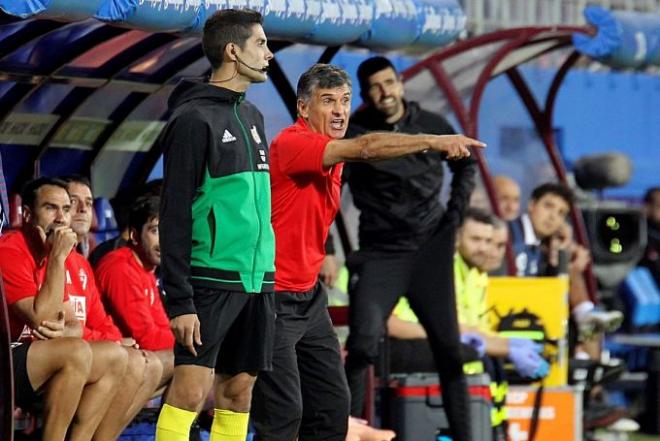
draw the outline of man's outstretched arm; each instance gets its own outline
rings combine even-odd
[[[338,139],[330,141],[326,147],[323,158],[323,167],[330,167],[338,163],[348,161],[360,161],[369,162],[390,159],[427,150],[432,150],[445,153],[448,159],[458,159],[470,156],[469,146],[483,148],[486,144],[463,135],[435,135],[419,134],[415,135],[386,132],[376,132],[349,139]]]

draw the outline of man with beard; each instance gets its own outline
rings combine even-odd
[[[11,338],[16,344],[13,350],[17,398],[17,404],[30,406],[44,392],[44,440],[63,440],[67,434],[69,440],[109,439],[106,422],[113,417],[107,414],[127,366],[127,354],[115,342],[97,342],[89,345],[78,338],[82,336],[82,328],[77,318],[70,298],[77,273],[75,263],[76,255],[71,253],[76,243],[76,235],[70,227],[71,203],[65,182],[52,178],[39,178],[26,184],[21,195],[23,204],[23,224],[21,229],[10,232],[0,238],[0,267],[9,314]]]
[[[346,164],[345,176],[356,206],[360,210],[359,231],[359,250],[348,257],[347,262],[354,283],[349,289],[350,306],[349,319],[350,333],[347,342],[346,372],[351,392],[351,415],[361,415],[363,410],[367,367],[374,363],[387,319],[400,296],[410,292],[410,285],[416,283],[413,272],[420,270],[417,261],[429,261],[428,274],[434,278],[437,294],[425,299],[412,299],[416,313],[421,309],[437,309],[446,331],[431,339],[437,347],[437,364],[447,404],[447,413],[455,441],[469,440],[468,396],[462,367],[451,270],[455,233],[474,186],[476,163],[471,157],[448,162],[446,155],[438,151],[423,151],[407,156],[382,162]],[[444,117],[421,109],[417,103],[404,99],[403,83],[390,61],[383,57],[374,57],[363,62],[358,69],[358,77],[365,106],[352,116],[349,132],[353,136],[364,132],[417,133],[444,135],[456,133]],[[445,160],[452,173],[450,198],[445,209],[440,200]],[[420,251],[433,237],[436,243],[425,248],[436,252],[434,257]],[[430,259],[436,260],[436,267],[430,267]]]
[[[537,379],[546,376],[550,365],[538,354],[542,347],[531,340],[499,337],[490,331],[486,313],[486,290],[488,282],[487,270],[501,266],[507,239],[506,223],[477,208],[468,208],[463,222],[457,233],[456,250],[454,257],[454,270],[456,302],[462,341],[476,351],[476,359],[481,359],[485,369],[491,379],[493,390],[506,390],[506,382],[501,359],[509,358],[517,371],[522,377]],[[390,358],[393,372],[426,372],[432,370],[434,365],[425,329],[420,325],[406,298],[401,298],[387,324],[390,347]],[[506,440],[506,416],[504,394],[498,394],[492,398],[494,409],[491,414],[494,440]],[[463,358],[466,363],[474,360],[475,352],[464,347]]]
[[[159,293],[155,272],[160,263],[159,226],[159,196],[146,196],[138,199],[133,205],[129,217],[129,244],[111,252],[102,258],[96,270],[96,276],[103,300],[125,338],[132,338],[140,348],[156,352],[163,363],[165,372],[171,373],[173,366],[172,349],[174,345],[174,338]]]

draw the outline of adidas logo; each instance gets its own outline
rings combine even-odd
[[[222,143],[227,143],[236,141],[236,137],[230,133],[227,129],[225,129],[223,135],[222,139]]]

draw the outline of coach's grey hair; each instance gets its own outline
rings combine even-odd
[[[339,87],[346,85],[352,89],[351,79],[345,70],[335,65],[318,63],[313,65],[305,72],[301,76],[297,85],[297,99],[308,102],[311,97],[313,92],[316,88],[329,89]]]

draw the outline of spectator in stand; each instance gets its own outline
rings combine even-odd
[[[133,338],[124,338],[112,319],[105,311],[97,286],[93,271],[87,260],[80,253],[73,251],[70,256],[72,270],[72,288],[69,294],[70,301],[83,329],[83,339],[90,341],[113,341],[122,345],[128,354],[128,367],[122,382],[122,393],[117,395],[113,401],[106,417],[99,428],[110,439],[116,439],[158,389],[166,385],[169,379],[164,373],[162,364],[155,353],[141,348]],[[79,238],[88,235],[91,225],[91,214],[93,198],[90,181],[81,176],[71,176],[65,179],[72,204],[72,220],[77,220],[74,230]]]
[[[517,182],[509,177],[502,175],[500,175],[493,178],[493,182],[494,186],[501,219],[508,222],[514,220],[520,216],[520,188]]]
[[[652,274],[658,287],[660,287],[660,187],[653,187],[648,190],[644,197],[645,210],[647,221],[648,234],[647,247],[642,260],[640,264],[648,268]]]
[[[100,261],[95,272],[103,300],[125,339],[132,338],[140,348],[154,352],[162,364],[163,372],[160,384],[163,384],[171,379],[174,367],[173,349],[174,345],[174,337],[160,296],[156,278],[154,273],[160,263],[159,224],[159,210],[160,198],[156,196],[144,196],[135,201],[129,214],[129,244],[109,253]]]
[[[547,183],[534,188],[526,213],[515,220],[508,223],[511,235],[517,276],[553,276],[563,271],[561,261],[566,260],[568,264],[569,279],[571,284],[569,295],[572,315],[577,325],[581,338],[585,339],[594,334],[604,332],[610,332],[618,328],[624,319],[620,311],[596,311],[594,304],[589,298],[583,273],[590,259],[588,250],[573,241],[571,229],[566,220],[573,203],[573,195],[570,189],[561,184]]]
[[[76,243],[76,235],[69,226],[71,202],[64,181],[48,178],[40,178],[28,183],[22,193],[23,209],[23,225],[21,229],[7,234],[0,238],[0,266],[9,312],[11,339],[22,344],[14,348],[18,404],[26,403],[38,393],[45,392],[44,439],[64,439],[68,429],[68,440],[107,439],[102,423],[126,369],[127,361],[126,353],[116,343],[104,342],[88,345],[81,340],[82,330],[69,299],[74,277],[77,273],[70,254]]]

